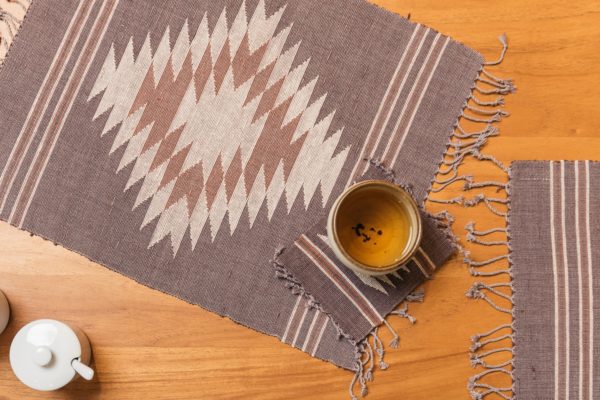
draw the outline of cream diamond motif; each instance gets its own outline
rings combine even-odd
[[[343,129],[330,133],[334,112],[319,119],[327,94],[312,99],[319,77],[302,85],[311,59],[294,63],[301,43],[287,43],[292,25],[277,29],[286,7],[267,17],[263,0],[248,19],[245,1],[241,6],[232,25],[228,27],[225,8],[211,32],[206,14],[191,39],[187,20],[171,49],[168,26],[155,50],[151,49],[149,33],[138,54],[134,55],[132,37],[117,64],[114,46],[109,51],[88,100],[100,96],[94,120],[108,114],[101,135],[116,131],[110,154],[124,147],[118,172],[132,165],[125,191],[141,182],[133,209],[149,203],[141,228],[158,219],[149,247],[169,236],[175,256],[188,228],[193,249],[206,224],[210,226],[210,237],[214,240],[227,214],[230,234],[234,233],[246,209],[251,227],[265,201],[269,220],[284,196],[288,213],[301,191],[306,209],[319,188],[324,208],[347,157],[349,148],[337,150]]]

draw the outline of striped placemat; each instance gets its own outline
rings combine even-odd
[[[514,396],[519,399],[592,399],[600,397],[600,366],[598,360],[600,353],[600,307],[598,301],[600,297],[600,174],[600,163],[587,161],[529,161],[513,163],[510,187],[511,205],[509,223],[514,297]]]
[[[140,0],[34,1],[0,71],[0,219],[57,242],[139,282],[191,302],[299,348],[312,355],[354,371],[364,388],[366,343],[358,343],[368,326],[349,339],[339,325],[303,296],[297,296],[279,280],[270,261],[276,249],[291,244],[326,215],[334,198],[369,169],[367,160],[388,169],[410,186],[419,204],[428,197],[437,171],[446,177],[435,191],[461,179],[456,168],[467,153],[474,154],[494,131],[492,125],[504,115],[498,108],[513,85],[488,74],[480,54],[432,29],[407,20],[361,0],[215,0],[151,2]],[[457,124],[461,117],[484,127],[467,133]],[[450,146],[454,160],[444,159],[452,135],[469,140]],[[472,96],[473,87],[495,99],[488,101]],[[447,256],[428,253],[436,265]],[[378,310],[381,316],[399,301]]]

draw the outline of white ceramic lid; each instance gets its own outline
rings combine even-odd
[[[71,364],[73,360],[81,356],[81,345],[76,334],[68,325],[56,320],[43,319],[31,322],[21,329],[14,338],[10,348],[10,362],[15,375],[26,385],[36,390],[49,391],[58,389],[66,385],[73,379],[76,373]]]

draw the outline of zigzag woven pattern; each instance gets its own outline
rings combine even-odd
[[[148,35],[138,54],[133,55],[133,42],[129,42],[118,63],[112,46],[89,97],[102,96],[94,118],[109,112],[102,134],[120,125],[110,153],[126,145],[119,167],[119,171],[134,162],[126,189],[143,180],[134,208],[152,198],[141,227],[160,216],[150,246],[169,235],[175,254],[189,225],[193,248],[208,220],[213,240],[227,213],[230,232],[234,232],[246,206],[251,227],[265,199],[270,220],[284,193],[288,212],[302,189],[306,209],[317,188],[321,189],[322,207],[326,204],[348,154],[348,148],[335,152],[343,130],[329,133],[333,112],[319,120],[326,93],[310,103],[317,81],[317,76],[301,87],[310,59],[291,68],[301,42],[290,45],[287,41],[291,24],[274,35],[285,6],[267,18],[262,0],[247,23],[245,4],[241,7],[231,27],[227,26],[225,8],[211,32],[205,15],[191,41],[186,20],[172,49],[169,44],[170,32],[168,26],[157,48],[153,53]],[[121,90],[125,84],[129,90],[125,93]]]

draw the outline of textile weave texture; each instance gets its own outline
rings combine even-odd
[[[425,199],[453,129],[483,64],[481,55],[427,27],[406,20],[360,0],[231,0],[150,2],[138,0],[55,1],[34,1],[0,72],[0,217],[16,226],[52,240],[137,281],[289,342],[286,334],[301,299],[282,284],[270,262],[277,247],[288,246],[323,218],[336,196],[368,170],[366,159],[378,159],[411,187],[419,204]],[[292,343],[310,354],[349,369],[356,369],[356,345],[340,338],[337,325],[313,308],[305,308]]]
[[[512,163],[510,184],[511,206],[509,221],[514,298],[514,397],[520,399],[592,399],[600,397],[600,366],[598,361],[600,354],[600,303],[600,186],[600,163],[587,161],[529,161]]]

